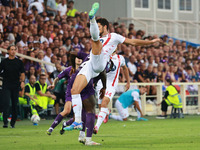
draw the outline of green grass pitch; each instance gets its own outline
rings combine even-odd
[[[113,120],[109,120],[108,124],[103,124],[100,129],[97,135],[93,135],[93,140],[102,144],[101,146],[86,146],[78,142],[78,131],[65,132],[65,135],[60,135],[59,132],[61,124],[54,130],[51,136],[46,135],[46,131],[54,120],[42,120],[38,126],[33,126],[29,120],[18,121],[16,124],[16,128],[13,129],[9,128],[6,129],[2,128],[3,124],[1,120],[0,125],[0,150],[71,150],[98,149],[102,150],[105,149],[109,150],[113,149],[122,150],[126,149],[137,150],[200,150],[200,116],[194,116],[187,116],[183,119],[176,119],[156,120],[155,117],[146,117],[150,120],[147,122],[130,122],[132,121],[122,122]]]

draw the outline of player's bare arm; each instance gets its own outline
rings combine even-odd
[[[127,65],[123,66],[122,67],[124,71],[124,74],[127,82],[125,87],[125,91],[126,91],[130,88],[130,84],[129,71],[127,67],[125,66]]]
[[[144,45],[149,45],[153,44],[157,42],[161,42],[160,41],[159,37],[158,39],[150,40],[151,41],[136,39],[132,39],[126,38],[124,42],[124,44],[129,44],[134,46],[141,45],[141,46]]]
[[[59,79],[60,78],[56,77],[53,82],[52,85],[48,86],[48,89],[54,89],[55,87],[55,86],[59,80]]]
[[[143,116],[143,114],[140,108],[139,103],[140,102],[136,101],[132,104],[134,104],[135,108],[137,108],[141,115],[142,118]]]

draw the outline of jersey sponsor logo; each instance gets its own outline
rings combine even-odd
[[[116,69],[116,65],[114,63],[113,66],[111,70],[111,71],[115,71]]]
[[[103,45],[104,40],[102,39],[100,39],[100,41]]]

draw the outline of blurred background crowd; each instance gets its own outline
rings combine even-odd
[[[12,44],[15,44],[17,48],[17,52],[41,60],[55,64],[55,67],[49,65],[41,66],[41,64],[27,59],[21,58],[24,64],[26,76],[25,83],[28,83],[31,75],[35,75],[37,81],[42,71],[46,72],[46,82],[49,86],[58,73],[62,71],[61,66],[67,67],[70,65],[69,60],[70,60],[69,53],[71,51],[81,51],[87,53],[89,53],[91,49],[91,42],[89,29],[88,14],[87,12],[80,12],[74,8],[74,0],[3,0],[0,5],[0,47],[6,49]],[[120,44],[117,49],[117,53],[123,55],[125,59],[127,67],[129,68],[129,74],[132,82],[163,82],[167,79],[170,79],[174,82],[198,82],[200,79],[200,48],[198,48],[187,45],[185,41],[174,40],[166,35],[161,36],[162,42],[151,46],[128,46],[124,44]],[[123,23],[113,22],[109,24],[109,31],[118,33],[128,38],[137,39],[151,40],[159,37],[156,35],[146,35],[144,30],[135,29],[133,23],[127,25]],[[147,94],[150,95],[156,95],[156,88],[153,86],[149,86]],[[121,68],[119,82],[126,82],[123,71]],[[197,88],[193,86],[189,86],[188,91],[197,91]],[[2,57],[8,57],[7,54],[0,51]]]

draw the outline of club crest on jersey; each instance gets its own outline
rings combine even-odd
[[[111,71],[115,71],[116,69],[116,65],[113,64],[113,66],[111,70]]]
[[[100,39],[100,42],[103,43],[105,41],[102,39]]]

